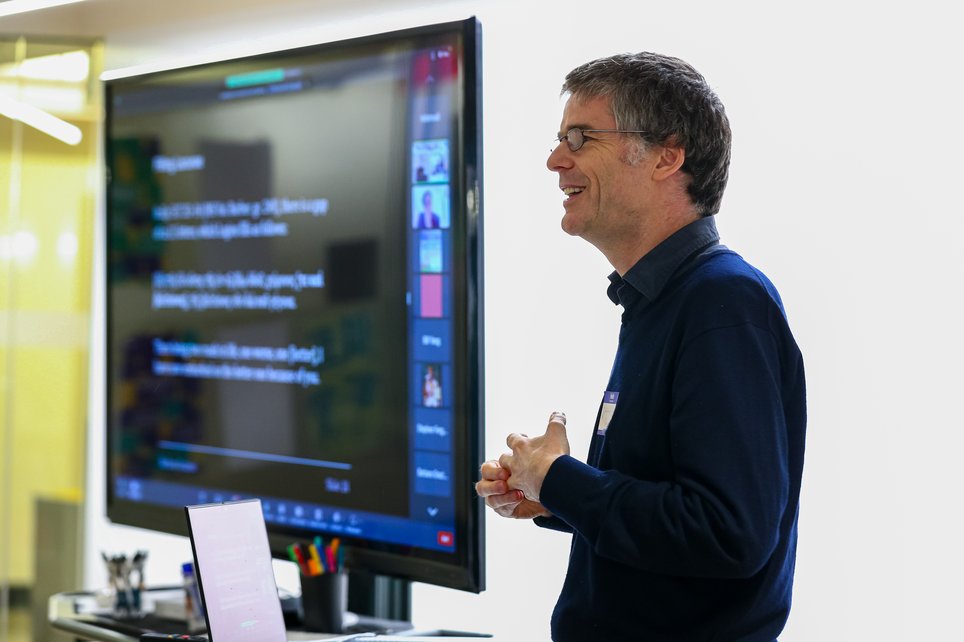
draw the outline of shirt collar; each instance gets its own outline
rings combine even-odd
[[[621,304],[625,308],[640,295],[651,301],[657,297],[680,266],[697,251],[719,242],[719,237],[715,223],[715,216],[700,218],[677,231],[645,255],[621,277],[615,271],[609,275],[610,285],[607,291],[609,298],[616,304]],[[631,286],[632,291],[628,290],[626,286]]]

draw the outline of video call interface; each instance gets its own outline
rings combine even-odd
[[[171,507],[258,497],[269,525],[344,535],[449,553],[455,550],[454,448],[456,389],[453,265],[453,159],[457,153],[458,53],[455,44],[326,60],[296,52],[119,82],[110,89],[108,232],[109,453],[112,502]]]

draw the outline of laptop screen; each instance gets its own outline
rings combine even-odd
[[[255,499],[229,503],[188,506],[186,510],[195,563],[195,568],[211,642],[286,642],[286,630],[275,581],[264,519],[260,500]]]

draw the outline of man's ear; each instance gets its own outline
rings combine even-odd
[[[668,179],[679,172],[685,160],[685,149],[681,146],[675,145],[675,140],[671,138],[663,145],[657,148],[658,154],[653,170],[653,180],[659,181]]]

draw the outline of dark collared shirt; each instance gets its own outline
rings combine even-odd
[[[789,612],[796,539],[796,519],[802,469],[806,418],[803,361],[788,327],[779,294],[765,276],[719,242],[713,218],[703,218],[683,228],[647,254],[622,277],[612,274],[608,295],[624,307],[618,349],[585,464],[567,456],[554,461],[544,481],[540,500],[556,518],[537,523],[573,531],[568,573],[551,622],[554,640],[606,640],[772,642],[783,628]]]
[[[683,263],[695,256],[693,254],[719,245],[719,238],[714,217],[704,217],[680,229],[644,256],[622,277],[615,271],[609,275],[610,285],[606,293],[615,304],[620,304],[627,310],[634,305],[641,295],[646,302],[655,301],[670,279]]]

